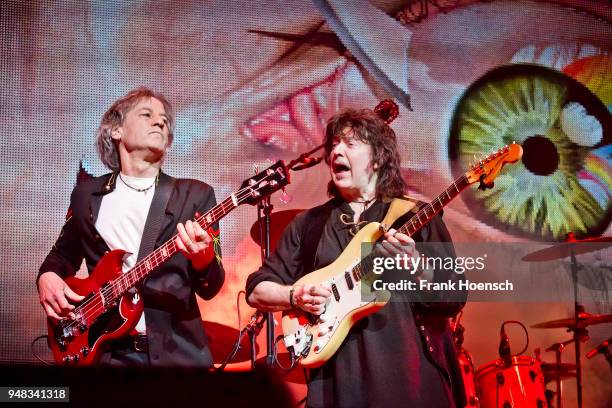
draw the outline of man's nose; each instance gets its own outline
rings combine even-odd
[[[342,153],[344,150],[344,143],[340,142],[333,146],[331,152],[330,151],[332,158],[333,158],[338,155],[342,154]]]
[[[162,116],[156,115],[158,116],[153,116],[154,123],[153,124],[154,126],[158,126],[161,128],[159,129],[164,129],[165,125],[164,119]]]

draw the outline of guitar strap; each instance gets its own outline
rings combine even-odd
[[[325,225],[334,207],[333,203],[335,199],[332,199],[322,205],[309,210],[306,215],[305,227],[302,232],[301,239],[301,256],[304,263],[304,272],[307,273],[314,271],[314,265],[318,244],[322,236]]]
[[[305,273],[309,273],[315,270],[314,266],[317,248],[326,223],[334,207],[334,198],[324,204],[308,211],[306,215],[305,227],[302,232],[301,239],[301,255]],[[410,211],[416,212],[417,208],[418,200],[412,198],[407,196],[392,199],[388,210],[382,222],[380,222],[389,228],[396,220]]]
[[[418,209],[416,205],[420,202],[415,199],[408,196],[402,196],[404,197],[395,198],[392,200],[388,210],[385,216],[381,222],[386,228],[390,228],[399,218],[411,211],[416,213]]]
[[[154,249],[155,244],[159,235],[166,208],[173,190],[175,179],[160,172],[159,184],[156,188],[149,212],[147,216],[139,249],[137,261],[138,262],[151,253]]]

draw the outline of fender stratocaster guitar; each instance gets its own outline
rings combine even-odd
[[[364,226],[356,235],[342,253],[332,264],[308,274],[297,281],[295,285],[313,284],[318,285],[324,284],[330,286],[333,294],[326,305],[323,313],[317,317],[298,309],[289,310],[283,314],[282,325],[285,346],[300,363],[303,367],[312,368],[320,366],[333,356],[344,340],[352,326],[361,318],[380,310],[389,301],[390,293],[386,291],[374,291],[364,286],[364,293],[372,295],[364,298],[362,291],[362,282],[371,276],[371,271],[367,269],[365,259],[371,256],[363,249],[372,246],[361,244],[377,242],[387,227],[375,221]],[[493,187],[493,181],[506,163],[515,163],[522,157],[522,149],[520,145],[513,143],[488,156],[475,165],[434,200],[423,207],[405,224],[398,231],[410,236],[424,226],[446,205],[464,189],[472,183],[481,182],[481,188]]]
[[[56,362],[73,365],[89,365],[98,361],[104,349],[104,345],[110,341],[126,335],[135,327],[144,309],[143,303],[136,287],[154,270],[178,252],[175,242],[176,235],[139,262],[129,271],[122,273],[122,262],[125,250],[113,250],[103,256],[89,277],[84,279],[72,277],[66,279],[67,285],[78,294],[86,297],[74,308],[75,319],[64,319],[58,322],[48,319],[48,342]],[[205,230],[220,220],[235,208],[244,203],[255,204],[264,197],[280,189],[289,183],[289,172],[283,161],[279,161],[262,172],[243,182],[240,189],[203,215],[195,219]]]

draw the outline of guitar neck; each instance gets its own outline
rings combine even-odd
[[[465,188],[471,184],[465,174],[452,183],[449,187],[432,201],[424,206],[407,222],[398,228],[398,232],[411,236],[424,226]],[[352,271],[353,279],[356,281],[360,280],[372,271],[373,261],[376,254],[373,252],[362,259],[360,263],[355,266]]]
[[[177,235],[176,233],[173,237],[140,261],[131,269],[110,283],[112,290],[107,302],[111,302],[121,297],[126,291],[140,283],[156,268],[162,264],[178,252],[179,250],[175,243]],[[240,200],[236,193],[232,195],[195,220],[205,231],[224,217],[240,204]]]
[[[468,178],[464,175],[452,183],[448,188],[429,203],[421,207],[417,213],[406,223],[399,228],[398,231],[409,236],[413,235],[425,225],[463,190],[470,185]]]

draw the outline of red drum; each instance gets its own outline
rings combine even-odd
[[[532,357],[524,356],[512,356],[511,365],[507,365],[500,359],[481,366],[475,373],[480,399],[480,403],[483,408],[546,408],[544,379],[539,362]]]
[[[466,403],[465,407],[472,408],[480,407],[477,391],[474,379],[474,366],[470,354],[464,349],[462,348],[458,350],[458,358],[464,385],[467,403]]]

